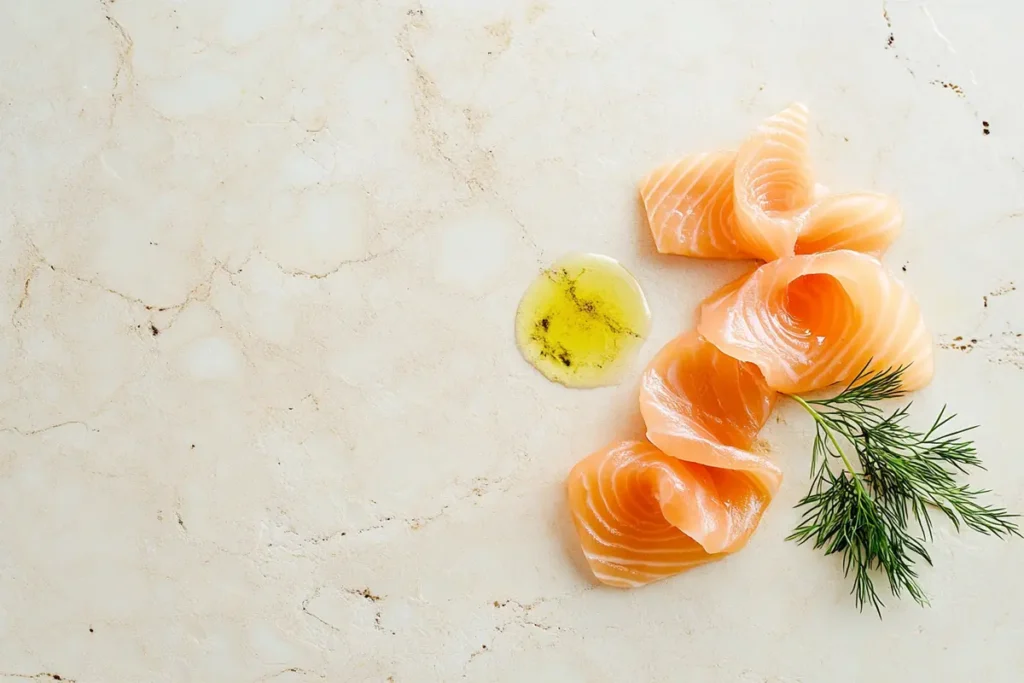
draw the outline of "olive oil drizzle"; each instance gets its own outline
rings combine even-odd
[[[611,373],[623,362],[625,356],[644,339],[649,321],[649,312],[640,287],[628,272],[612,259],[591,254],[564,260],[545,270],[540,278],[526,293],[517,316],[518,333],[527,337],[519,343],[524,356],[549,378],[571,386],[596,386],[608,383],[600,374]],[[587,262],[595,267],[579,265]],[[594,291],[585,293],[585,287]]]
[[[557,286],[564,286],[566,292],[578,311],[603,324],[616,335],[627,335],[636,339],[643,338],[637,332],[620,324],[607,314],[600,311],[598,305],[591,299],[581,298],[578,292],[578,281],[588,271],[585,267],[574,279],[565,268],[545,270],[548,278]],[[546,316],[536,322],[536,327],[540,329],[540,333],[535,333],[532,340],[541,344],[541,356],[560,361],[567,369],[574,365],[598,368],[604,367],[604,362],[586,362],[574,361],[571,351],[562,344],[550,342],[546,334],[550,328],[550,319]]]

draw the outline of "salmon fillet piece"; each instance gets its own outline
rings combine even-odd
[[[698,520],[707,515],[701,506],[704,498],[700,493],[710,488],[687,463],[667,455],[646,441],[624,441],[607,446],[583,459],[571,471],[568,480],[569,502],[573,520],[587,561],[595,577],[604,584],[616,587],[637,587],[674,575],[691,568],[718,559],[684,531],[694,525],[684,524],[682,529],[671,521]]]
[[[840,249],[849,249],[878,255],[888,248],[899,234],[904,219],[898,203],[891,197],[876,193],[825,194],[816,186],[809,154],[807,107],[797,102],[761,123],[737,150],[692,154],[654,169],[640,184],[640,193],[656,248],[661,253],[703,258],[737,260],[750,259],[771,260],[796,253],[803,254]]]
[[[700,532],[693,536],[708,552],[735,552],[746,543],[781,483],[781,471],[767,458],[750,450],[760,429],[767,420],[778,396],[767,384],[756,366],[738,361],[724,354],[693,331],[678,336],[663,347],[648,366],[643,376],[640,394],[640,409],[647,428],[647,439],[667,454],[704,469],[709,480],[714,483],[721,514],[716,525],[702,519]]]
[[[762,122],[740,147],[737,153],[734,181],[735,207],[737,221],[736,242],[739,248],[755,257],[766,261],[793,254],[797,239],[806,221],[814,199],[815,183],[810,159],[808,130],[809,116],[807,106],[796,103]]]
[[[820,199],[811,210],[795,244],[795,254],[806,254],[843,249],[851,250],[879,256],[892,244],[901,232],[903,224],[903,214],[898,202],[893,198],[883,194],[865,192],[829,195]]]
[[[648,221],[657,250],[661,253],[706,258],[729,259],[750,259],[750,254],[737,247],[734,237],[735,221],[733,182],[736,154],[731,151],[690,155],[655,169],[641,183],[640,192],[647,214]]]
[[[904,390],[912,391],[930,382],[934,367],[932,342],[917,303],[909,291],[872,256],[848,250],[836,251],[783,258],[764,264],[741,281],[727,284],[728,292],[713,294],[701,307],[698,331],[721,351],[736,359],[757,365],[769,386],[782,393],[800,394],[853,380],[862,369],[876,371],[899,366],[909,366],[902,378]]]
[[[660,351],[644,374],[640,402],[649,440],[618,442],[597,451],[578,463],[569,474],[568,489],[572,515],[586,559],[596,578],[607,585],[633,587],[659,580],[735,552],[746,544],[781,483],[781,471],[765,457],[748,450],[775,403],[775,392],[768,388],[756,367],[727,357],[692,331],[673,340]]]

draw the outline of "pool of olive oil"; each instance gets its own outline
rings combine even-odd
[[[574,254],[562,258],[540,274],[523,295],[516,314],[516,342],[524,358],[550,380],[572,387],[592,387],[609,385],[617,382],[648,334],[650,326],[650,312],[644,295],[636,279],[614,259],[597,254]]]

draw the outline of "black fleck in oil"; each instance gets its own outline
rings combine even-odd
[[[616,383],[650,331],[650,312],[642,290],[634,277],[614,259],[596,254],[578,254],[564,257],[547,269],[530,285],[520,301],[516,317],[516,342],[523,356],[550,380],[572,387],[594,387]]]

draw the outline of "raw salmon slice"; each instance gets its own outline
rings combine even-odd
[[[735,242],[741,250],[765,261],[793,254],[797,239],[807,219],[814,197],[815,186],[809,151],[808,126],[809,118],[807,106],[796,103],[761,123],[738,149],[734,175],[735,211],[737,223]]]
[[[711,501],[711,509],[704,510],[712,484],[688,463],[667,455],[646,441],[623,441],[599,450],[581,461],[569,472],[568,487],[570,509],[585,557],[595,577],[604,584],[617,587],[636,587],[674,575],[723,556],[709,553],[683,529],[697,531],[695,524],[702,518],[721,515],[717,501]]]
[[[641,412],[647,428],[647,438],[662,451],[699,469],[714,486],[704,493],[708,501],[703,508],[716,513],[705,516],[686,532],[709,552],[732,552],[741,548],[750,537],[781,482],[781,471],[764,456],[750,451],[756,435],[768,418],[775,402],[776,392],[769,388],[757,367],[731,358],[692,331],[678,336],[659,351],[643,375],[640,397]]]
[[[659,352],[644,374],[640,402],[650,441],[623,441],[595,452],[573,467],[568,483],[570,507],[585,556],[595,576],[605,584],[623,587],[639,586],[719,558],[745,546],[781,483],[781,471],[764,457],[748,450],[772,409],[776,397],[754,366],[727,357],[692,331],[674,339]]]
[[[743,281],[730,283],[727,294],[714,294],[702,305],[698,331],[721,351],[737,359],[757,365],[770,388],[793,395],[851,381],[861,369],[878,370],[899,366],[909,366],[903,377],[905,390],[914,390],[928,383],[934,370],[932,342],[915,299],[899,281],[884,270],[878,259],[846,249],[816,254],[791,256],[764,264]]]
[[[734,151],[690,155],[656,169],[641,182],[640,191],[655,244],[660,253],[719,259],[748,259],[750,254],[738,248],[733,237],[735,226],[733,180],[736,156]]]
[[[694,154],[655,169],[641,182],[640,191],[652,235],[659,253],[705,258],[770,260],[795,253],[803,254],[840,249],[849,249],[878,255],[891,245],[901,229],[904,216],[896,200],[878,193],[827,194],[815,184],[809,155],[807,107],[794,104],[760,124],[736,152],[728,151]]]
[[[796,254],[807,254],[840,249],[847,249],[880,256],[893,242],[902,230],[903,214],[898,202],[887,195],[875,193],[852,193],[825,196],[814,205],[809,214],[805,225],[798,237],[795,248]]]

